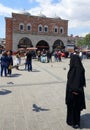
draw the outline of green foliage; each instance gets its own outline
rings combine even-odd
[[[86,35],[84,39],[85,40],[85,44],[88,45],[90,45],[90,33]]]
[[[84,46],[82,45],[88,46],[86,45],[90,46],[90,33],[86,35],[83,39],[79,39],[77,43],[78,46]]]
[[[84,44],[84,39],[79,39],[77,42],[78,47],[79,46],[83,46]]]

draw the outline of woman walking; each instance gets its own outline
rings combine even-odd
[[[1,60],[1,78],[4,74],[5,78],[7,75],[8,63],[8,59],[6,51],[2,53]]]
[[[74,128],[79,128],[80,126],[80,114],[82,110],[86,108],[85,102],[84,87],[85,85],[86,87],[85,75],[85,71],[83,66],[81,62],[81,60],[79,56],[75,54],[74,53],[71,57],[70,62],[70,68],[68,72],[67,78],[66,93],[66,97],[65,101],[67,106],[67,117],[66,121],[68,125],[72,126]]]

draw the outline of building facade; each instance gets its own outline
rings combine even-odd
[[[6,50],[17,50],[19,48],[36,47],[39,49],[46,49],[51,51],[56,48],[64,48],[67,43],[68,27],[68,20],[65,20],[58,17],[52,18],[46,17],[46,16],[41,14],[38,16],[34,16],[27,12],[22,12],[24,13],[12,13],[12,17],[7,17],[5,18],[6,24]]]

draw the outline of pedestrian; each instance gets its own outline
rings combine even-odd
[[[26,64],[27,62],[28,71],[32,71],[32,52],[33,51],[29,50],[26,55]]]
[[[4,52],[2,52],[1,61],[1,78],[4,74],[5,78],[7,75],[8,63],[8,59],[6,51]]]
[[[27,66],[27,55],[26,57],[27,51],[25,54],[25,69],[26,71],[28,67]]]
[[[67,75],[67,80],[66,91],[66,95],[65,102],[67,106],[67,116],[66,120],[67,124],[73,127],[74,128],[79,128],[80,126],[80,114],[83,109],[86,109],[85,98],[84,92],[84,88],[86,85],[85,74],[85,70],[81,61],[80,57],[76,54],[74,55],[72,55],[70,61],[70,68]]]
[[[47,63],[49,63],[51,58],[50,51],[48,50],[46,54],[47,54]]]
[[[21,58],[20,53],[17,53],[16,56],[14,63],[15,62],[16,69],[19,70],[19,66],[21,63]]]
[[[8,73],[10,77],[12,73],[13,60],[12,53],[12,52],[11,50],[7,52],[8,58]]]

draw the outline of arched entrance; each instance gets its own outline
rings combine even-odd
[[[60,40],[56,40],[54,43],[52,48],[54,49],[52,50],[61,50],[61,51],[65,49],[64,43]]]
[[[38,48],[36,49],[42,51],[43,49],[48,50],[49,50],[49,46],[47,42],[43,40],[42,40],[38,42],[36,46]]]
[[[32,43],[30,39],[26,37],[24,37],[19,41],[18,48],[24,48],[33,47]]]

